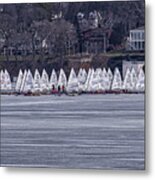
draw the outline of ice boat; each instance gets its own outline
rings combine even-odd
[[[140,93],[145,91],[145,77],[144,72],[142,68],[140,68],[140,69],[137,80],[136,87],[136,91]]]
[[[28,70],[26,75],[24,84],[22,92],[25,93],[32,93],[33,89],[33,78],[32,74],[30,70]]]
[[[121,92],[122,88],[122,80],[120,72],[118,68],[116,67],[114,72],[113,81],[112,79],[111,91],[114,92]]]
[[[93,88],[93,84],[92,86],[93,80],[95,77],[96,76],[95,71],[96,70],[92,69],[91,70],[90,76],[88,72],[89,77],[89,81],[85,82],[87,83],[87,87],[86,91],[89,92],[91,92]]]
[[[78,74],[78,78],[77,76],[78,80],[79,90],[82,91],[86,90],[84,89],[85,87],[84,88],[85,84],[85,83],[87,79],[87,73],[85,69],[80,69]]]
[[[67,88],[66,89],[68,93],[74,93],[77,92],[75,93],[79,92],[78,79],[75,72],[73,68],[72,68],[68,79]]]
[[[45,69],[43,69],[41,78],[40,83],[41,92],[46,93],[47,93],[48,90],[49,92],[49,78],[47,73]]]
[[[50,90],[54,91],[52,92],[56,91],[57,87],[58,81],[57,75],[55,69],[53,69],[51,75],[49,85]]]
[[[58,89],[60,89],[60,91],[64,91],[66,89],[67,83],[67,78],[65,73],[63,69],[60,69],[60,71],[58,81]]]
[[[103,68],[102,77],[102,85],[103,89],[102,87],[103,91],[108,92],[110,90],[111,82],[111,77],[108,73],[105,68]]]
[[[96,74],[96,80],[94,82],[96,83],[93,83],[97,85],[94,86],[94,90],[99,93],[100,92],[104,92],[105,90],[105,82],[104,84],[105,80],[103,77],[103,72],[101,68],[97,68],[95,72]],[[105,71],[104,73],[106,73]]]
[[[131,90],[132,92],[136,92],[137,76],[137,74],[134,68],[132,68],[131,71]]]
[[[89,68],[87,78],[86,77],[86,82],[84,83],[83,90],[85,92],[89,92],[89,85],[92,72],[93,71],[95,71],[93,69]]]
[[[0,86],[1,84],[1,93],[10,93],[12,90],[12,85],[10,76],[7,70],[5,68],[4,72],[2,69],[0,75],[1,82]]]
[[[27,74],[27,70],[25,69],[23,74],[22,83],[21,84],[19,93],[23,93],[25,82]]]
[[[84,81],[86,81],[87,77],[87,73],[85,69],[83,69],[82,72],[82,77],[84,77]]]
[[[108,68],[107,74],[108,74],[110,81],[114,80],[113,79],[113,74],[110,68]]]
[[[132,90],[132,86],[131,73],[129,68],[127,68],[126,71],[123,82],[122,88],[124,91],[125,92],[131,92]]]
[[[97,68],[99,69],[96,69],[95,72],[93,68],[90,78],[90,80],[88,86],[88,91],[92,93],[103,91],[102,90],[103,87],[101,87],[102,71],[101,68]]]
[[[41,90],[41,79],[40,74],[38,70],[39,69],[35,69],[34,75],[33,86],[33,92],[35,93],[39,93]]]
[[[1,92],[5,90],[5,75],[2,69],[0,72],[0,88]]]
[[[83,70],[84,69],[80,68],[77,76],[78,80],[83,76]]]
[[[15,88],[15,92],[19,93],[21,88],[23,77],[23,73],[21,69],[20,68],[18,75]]]

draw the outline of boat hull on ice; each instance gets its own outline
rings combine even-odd
[[[75,70],[72,68],[68,77],[66,75],[64,70],[60,68],[60,73],[57,73],[53,68],[50,78],[45,69],[43,70],[41,76],[37,68],[34,72],[34,77],[30,70],[19,70],[17,80],[14,85],[11,81],[10,75],[7,70],[0,70],[0,81],[1,89],[0,94],[10,94],[30,96],[51,95],[49,94],[60,95],[65,94],[71,96],[76,96],[82,94],[126,94],[145,93],[145,75],[142,68],[138,71],[133,68],[126,71],[124,78],[122,77],[120,72],[118,68],[116,67],[113,74],[109,67],[108,70],[99,68],[95,69],[90,69],[87,71],[84,69],[80,69],[78,74],[76,74]]]

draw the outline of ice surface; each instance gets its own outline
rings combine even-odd
[[[20,96],[1,96],[1,160],[2,166],[16,166],[39,167],[72,168],[90,168],[113,169],[144,169],[144,94],[134,94],[108,95],[84,95],[71,97],[63,95],[59,97],[54,95],[50,96],[28,97]]]

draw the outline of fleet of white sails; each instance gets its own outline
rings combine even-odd
[[[58,75],[53,68],[50,78],[45,69],[43,69],[41,75],[37,69],[36,69],[33,75],[29,69],[24,71],[20,70],[19,71],[15,86],[13,87],[9,73],[6,69],[0,71],[0,82],[1,92],[7,92],[26,93],[30,92],[35,93],[40,92],[40,93],[56,91],[64,91],[69,93],[76,92],[94,93],[107,92],[140,92],[140,93],[145,91],[145,76],[144,72],[142,68],[138,71],[133,68],[131,69],[127,68],[124,78],[122,78],[121,74],[118,68],[116,67],[113,74],[109,67],[106,71],[106,69],[97,68],[96,70],[92,68],[87,71],[81,67],[76,75],[76,71],[72,68],[68,77],[68,79],[63,69],[61,69]]]

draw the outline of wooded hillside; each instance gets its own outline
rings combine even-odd
[[[137,1],[126,1],[122,2],[117,1],[103,2],[79,2],[73,3],[69,2],[53,3],[44,3],[22,4],[0,4],[0,50],[1,54],[5,54],[7,61],[10,57],[9,47],[13,48],[12,56],[13,54],[18,59],[18,55],[25,56],[32,54],[34,59],[38,55],[43,58],[47,55],[54,57],[60,56],[61,57],[67,54],[72,52],[76,53],[75,47],[76,47],[78,43],[77,24],[77,13],[82,12],[87,19],[90,12],[97,11],[99,15],[100,19],[100,26],[108,30],[109,32],[109,41],[110,45],[120,45],[128,35],[130,30],[145,25],[145,2],[142,0]],[[73,49],[73,44],[74,46],[74,52]]]

